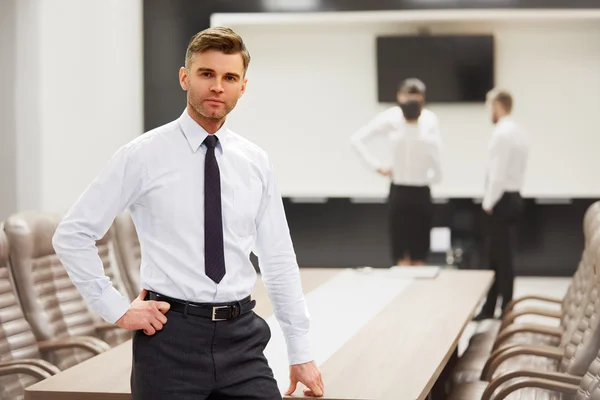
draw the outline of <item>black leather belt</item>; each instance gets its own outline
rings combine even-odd
[[[236,318],[252,310],[256,304],[256,300],[251,300],[251,295],[237,302],[212,304],[208,303],[196,303],[172,298],[149,290],[145,300],[163,301],[170,304],[170,310],[182,313],[186,316],[191,315],[209,318],[213,321],[222,321]]]

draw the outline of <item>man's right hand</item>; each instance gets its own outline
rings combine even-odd
[[[146,335],[152,335],[159,331],[168,320],[164,314],[170,309],[170,304],[165,302],[155,301],[145,301],[147,291],[143,288],[140,294],[131,304],[129,309],[116,323],[118,327],[128,330],[138,330],[142,329]]]
[[[391,177],[392,173],[391,169],[387,169],[381,168],[376,171],[381,175],[387,177]]]

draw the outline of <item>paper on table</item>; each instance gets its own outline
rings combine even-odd
[[[404,278],[408,279],[419,278],[424,278],[431,279],[437,277],[442,267],[429,265],[422,266],[394,266],[387,268],[373,268],[369,266],[362,266],[355,268],[355,271],[365,274],[369,274],[376,273],[382,276],[386,276],[390,278]]]
[[[394,277],[419,278],[429,278],[429,279],[437,277],[439,273],[441,268],[438,266],[394,266],[390,268],[390,275]]]
[[[430,232],[430,251],[434,252],[445,253],[451,249],[451,230],[446,227],[433,227]]]

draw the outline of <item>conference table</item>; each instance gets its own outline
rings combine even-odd
[[[457,355],[458,341],[493,281],[493,272],[481,270],[459,270],[430,267],[420,270],[395,267],[383,269],[376,268],[326,269],[301,268],[300,273],[311,320],[310,338],[315,361],[320,366],[325,386],[325,400],[382,400],[391,399],[414,400],[444,398],[444,379]],[[127,341],[107,351],[28,388],[24,400],[130,400],[131,341]],[[288,366],[284,339],[275,317],[264,286],[259,277],[253,296],[257,301],[255,312],[265,319],[271,328],[272,338],[265,352],[282,393],[288,386]],[[303,398],[301,384],[295,393],[287,398]]]

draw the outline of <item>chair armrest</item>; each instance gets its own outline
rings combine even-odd
[[[565,349],[547,346],[535,346],[520,345],[511,347],[501,352],[494,358],[489,357],[482,371],[481,379],[485,381],[491,381],[494,373],[500,364],[513,357],[520,355],[528,355],[544,357],[557,360],[562,359]]]
[[[550,390],[574,396],[578,392],[579,386],[571,384],[536,378],[528,378],[521,381],[510,383],[497,394],[490,399],[493,400],[503,400],[511,393],[521,389],[529,387],[532,388],[538,388],[546,390]]]
[[[486,388],[482,396],[481,400],[490,400],[494,392],[503,384],[513,379],[520,378],[537,378],[557,382],[575,385],[579,386],[581,382],[582,377],[563,373],[529,370],[521,370],[517,371],[512,371],[504,374],[492,380]]]
[[[114,324],[113,324],[106,322],[99,322],[95,324],[95,329],[101,332],[104,331],[112,330],[117,329],[121,329],[121,328]]]
[[[94,337],[86,336],[79,337],[71,337],[59,338],[46,341],[38,342],[39,349],[49,351],[72,347],[79,348],[90,351],[95,355],[99,354],[110,349],[110,346],[106,343]]]
[[[537,333],[560,338],[564,333],[562,327],[553,327],[540,325],[530,324],[513,324],[500,331],[494,343],[493,348],[494,350],[498,348],[508,339],[516,334],[521,333]]]
[[[520,343],[509,343],[498,347],[494,349],[488,358],[488,360],[498,357],[498,355],[506,351],[511,348],[514,348],[520,346],[526,346],[547,347],[554,347],[552,346],[539,346],[534,344]]]
[[[3,376],[17,374],[23,374],[31,376],[39,380],[43,380],[48,378],[52,376],[50,373],[36,366],[27,364],[16,364],[8,365],[4,366],[4,363],[0,363],[0,376]]]
[[[563,314],[561,310],[551,310],[546,308],[532,307],[528,307],[517,310],[514,310],[503,315],[502,320],[501,330],[514,322],[516,318],[526,315],[536,315],[559,319],[563,318]]]
[[[533,300],[542,301],[548,303],[561,305],[563,301],[563,299],[550,298],[550,297],[534,295],[527,295],[529,296],[524,296],[517,299],[514,299],[507,304],[504,310],[504,314],[511,312],[515,307],[518,304],[528,300]]]
[[[498,357],[498,355],[502,353],[511,348],[526,345],[525,343],[508,343],[492,351],[488,358],[488,360]]]
[[[52,375],[54,375],[60,372],[60,369],[54,365],[44,360],[40,359],[19,359],[17,360],[9,360],[0,362],[0,366],[6,366],[22,364],[25,365],[32,365],[41,369],[47,372]]]

